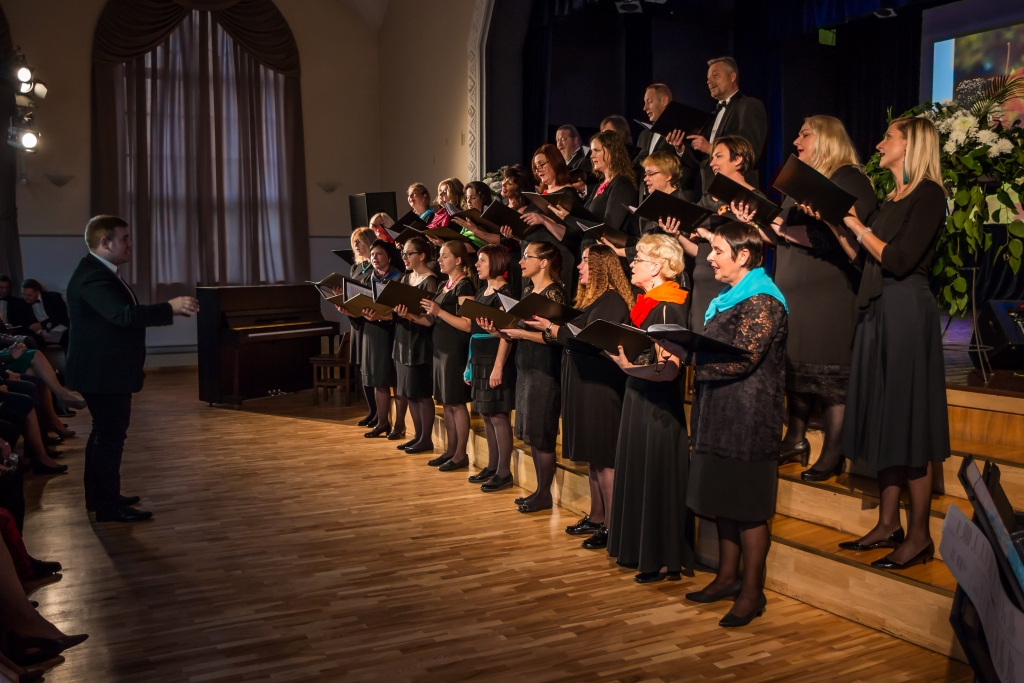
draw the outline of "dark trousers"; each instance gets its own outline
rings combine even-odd
[[[83,397],[87,403],[92,417],[92,430],[86,446],[84,481],[87,511],[105,511],[120,507],[120,468],[123,449],[130,423],[132,394],[95,394],[82,392]]]
[[[23,528],[25,509],[25,503],[23,489],[23,464],[15,471],[7,471],[0,474],[0,507],[4,508],[11,512],[13,516],[19,531]],[[0,439],[4,440],[13,448],[21,436],[19,427],[13,423],[0,418]],[[4,398],[7,394],[0,394],[0,401]]]

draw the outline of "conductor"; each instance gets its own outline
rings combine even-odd
[[[135,522],[151,518],[153,513],[132,508],[141,500],[137,496],[127,497],[120,494],[120,463],[131,415],[132,394],[142,390],[144,377],[143,368],[146,355],[146,327],[172,324],[174,315],[190,317],[198,311],[198,303],[193,297],[177,297],[165,303],[150,305],[139,304],[134,292],[118,274],[118,268],[131,260],[132,242],[127,222],[115,216],[102,215],[92,218],[86,226],[85,240],[90,253],[82,259],[70,279],[66,293],[71,323],[66,367],[67,385],[81,392],[92,415],[92,430],[87,444],[84,479],[87,511],[99,522]]]

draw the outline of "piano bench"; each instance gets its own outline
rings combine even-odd
[[[344,402],[346,406],[351,406],[352,394],[358,392],[361,385],[359,377],[358,365],[350,362],[349,355],[349,345],[350,335],[343,334],[337,354],[322,354],[310,357],[313,373],[314,404],[319,404],[320,389],[323,388],[325,401],[333,389],[338,388],[343,390]]]

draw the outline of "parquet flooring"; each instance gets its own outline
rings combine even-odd
[[[138,525],[90,524],[85,516],[81,486],[83,436],[68,443],[69,477],[30,478],[26,539],[32,555],[65,563],[64,580],[36,592],[41,611],[68,633],[87,631],[92,637],[45,677],[52,682],[401,681],[970,681],[967,666],[771,592],[766,615],[744,629],[727,631],[716,626],[730,603],[705,606],[686,602],[682,596],[710,580],[702,571],[695,578],[640,587],[602,553],[584,552],[561,528],[577,518],[561,510],[525,516],[512,509],[517,489],[487,496],[465,481],[466,471],[446,475],[424,466],[425,457],[400,455],[384,440],[366,441],[354,423],[362,409],[313,404],[309,393],[250,402],[243,410],[213,409],[197,400],[195,372],[152,373],[137,400],[123,468],[124,493],[141,495],[156,520]],[[70,422],[84,435],[89,418],[82,414]]]

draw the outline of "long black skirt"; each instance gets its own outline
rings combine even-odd
[[[694,564],[693,537],[693,514],[687,509],[686,500],[689,465],[689,440],[685,422],[681,378],[671,382],[656,382],[630,377],[627,381],[623,402],[615,465],[612,513],[610,517],[608,551],[623,566],[635,567],[642,572],[658,572],[664,566],[669,571],[692,571]]]
[[[841,446],[843,455],[851,459],[852,471],[873,476],[883,469],[896,466],[923,468],[931,462],[940,463],[950,456],[950,449],[941,325],[938,307],[925,278],[914,274],[903,280],[883,279],[883,294],[876,300],[874,311],[862,315],[856,331]]]

